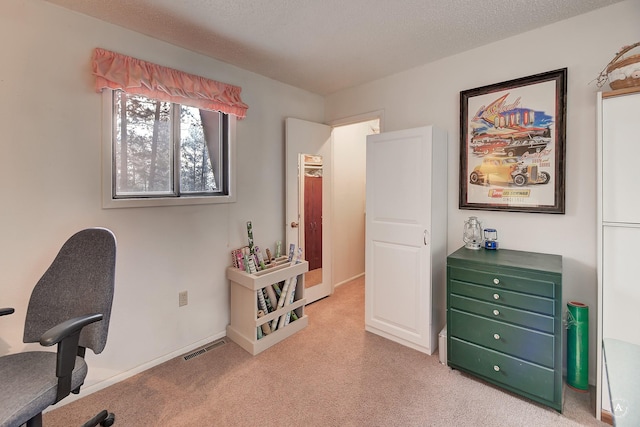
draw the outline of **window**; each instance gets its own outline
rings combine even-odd
[[[154,99],[142,95],[127,93],[121,90],[104,90],[105,111],[110,112],[109,117],[103,117],[110,126],[105,126],[105,150],[103,197],[103,207],[130,207],[176,205],[229,202],[234,201],[233,182],[234,157],[232,148],[235,130],[235,116],[227,114]]]
[[[235,198],[235,120],[245,118],[248,107],[240,98],[242,88],[170,68],[99,48],[95,48],[92,57],[92,71],[95,78],[95,91],[103,93],[103,207],[133,207],[234,202]]]

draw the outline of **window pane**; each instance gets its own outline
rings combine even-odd
[[[170,194],[174,193],[172,176],[173,166],[172,162],[171,125],[171,103],[153,100],[142,96],[127,94],[121,91],[114,91],[115,137],[114,144],[115,160],[115,182],[116,196],[147,195]]]
[[[233,123],[227,114],[203,110],[168,102],[159,101],[139,95],[130,94],[120,91],[113,91],[113,124],[111,138],[113,156],[111,168],[112,200],[141,200],[166,199],[163,205],[170,199],[178,199],[185,196],[195,200],[201,197],[225,197],[230,195],[231,153],[231,131]]]
[[[181,111],[180,138],[180,193],[207,193],[218,192],[219,173],[220,147],[221,113],[197,109],[192,107],[182,106]]]

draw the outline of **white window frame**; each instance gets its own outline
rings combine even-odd
[[[203,195],[183,197],[123,198],[114,198],[113,177],[114,154],[113,149],[113,90],[105,88],[102,92],[102,207],[106,209],[115,208],[127,208],[196,205],[230,203],[236,202],[236,151],[235,147],[236,135],[236,116],[228,115],[229,160],[228,181],[228,195]]]

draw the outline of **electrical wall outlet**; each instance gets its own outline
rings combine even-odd
[[[188,303],[188,291],[181,291],[183,292],[179,292],[179,307],[186,306]]]

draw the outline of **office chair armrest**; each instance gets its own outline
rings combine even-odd
[[[57,351],[56,374],[58,381],[56,403],[71,393],[72,374],[76,360],[76,356],[80,355],[84,356],[84,348],[81,353],[78,345],[80,334],[82,328],[103,318],[103,314],[91,314],[70,319],[55,326],[44,333],[41,337],[40,344],[44,346],[51,346],[58,343]]]
[[[55,326],[44,333],[41,337],[40,344],[47,347],[59,343],[65,339],[70,337],[74,334],[79,334],[83,327],[100,320],[102,320],[103,316],[102,314],[94,314],[90,315],[86,315],[67,320]]]
[[[14,313],[15,310],[12,308],[0,308],[0,316],[8,315]]]

